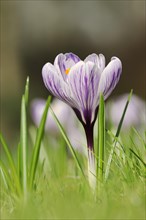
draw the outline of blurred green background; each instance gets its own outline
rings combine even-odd
[[[53,62],[55,57],[59,53],[72,52],[77,54],[83,60],[89,53],[103,53],[108,63],[112,56],[117,56],[122,60],[123,66],[123,73],[120,82],[112,95],[129,92],[132,87],[135,93],[145,99],[145,84],[146,80],[145,65],[145,1],[141,0],[119,1],[55,1],[6,1],[1,1],[1,68],[0,83],[1,91],[0,95],[1,101],[1,129],[5,136],[12,140],[16,140],[17,134],[19,130],[19,120],[21,96],[24,90],[25,81],[28,74],[30,77],[30,99],[37,97],[47,97],[48,93],[43,84],[41,73],[41,69],[46,62]]]

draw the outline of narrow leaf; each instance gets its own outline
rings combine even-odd
[[[74,149],[71,144],[70,141],[67,136],[61,124],[56,116],[53,111],[51,107],[50,109],[52,114],[55,120],[62,135],[64,139],[70,150],[75,161],[78,168],[81,172],[84,178],[85,178],[85,176],[83,170],[79,161],[76,154]]]
[[[39,155],[41,143],[43,137],[44,131],[47,115],[51,100],[51,97],[49,96],[47,101],[46,103],[45,110],[44,110],[42,118],[37,132],[35,143],[34,147],[31,161],[30,174],[30,188],[34,187],[33,186],[36,170],[38,162]]]
[[[15,192],[15,189],[13,183],[12,185],[12,180],[9,175],[8,170],[5,166],[1,160],[0,161],[0,169],[3,181],[4,181],[4,184],[7,190],[9,189],[12,191],[10,192]]]
[[[21,104],[21,120],[20,137],[20,161],[19,159],[20,163],[20,175],[22,182],[23,192],[26,193],[27,191],[27,125],[26,108],[25,97],[23,94]]]
[[[123,122],[128,106],[132,96],[133,91],[132,89],[129,95],[126,103],[125,106],[124,110],[119,123],[116,134],[115,133],[115,137],[118,137],[120,133]],[[117,141],[114,139],[113,143],[113,147],[111,149],[109,157],[107,163],[105,174],[105,179],[106,181],[109,175],[109,172],[113,156]]]
[[[19,141],[17,148],[17,169],[18,177],[21,183],[21,158],[20,154],[21,148],[20,143]]]
[[[21,194],[21,188],[19,180],[16,169],[12,155],[1,133],[0,135],[0,140],[2,144],[2,146],[7,157],[8,162],[9,162],[10,167],[12,171],[16,186],[19,194]]]
[[[145,143],[146,139],[144,141],[143,139],[137,130],[133,127],[132,128],[132,129],[139,139],[142,144],[142,147],[143,145],[145,149],[146,147],[146,141]]]
[[[131,90],[130,95],[129,93],[128,99],[125,106],[123,113],[118,126],[117,131],[115,136],[118,137],[120,133],[123,122],[127,109],[133,93],[133,90]]]
[[[136,152],[132,150],[134,149],[129,148],[129,149],[133,154],[144,166],[146,169],[146,163],[136,154],[138,153],[134,153]]]
[[[98,117],[98,148],[96,157],[97,159],[97,172],[98,180],[102,182],[103,177],[104,163],[104,156],[105,140],[105,117],[104,100],[103,96],[101,93],[100,98],[99,110]]]
[[[24,99],[25,97],[25,104],[27,107],[29,96],[29,77],[27,77],[25,88]]]

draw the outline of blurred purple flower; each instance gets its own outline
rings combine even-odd
[[[105,68],[105,57],[101,54],[98,55],[94,54],[89,55],[83,62],[79,57],[72,53],[67,53],[65,54],[60,54],[55,58],[54,65],[50,63],[45,64],[42,70],[42,74],[45,85],[49,92],[56,97],[65,102],[72,107],[78,118],[81,122],[85,130],[87,141],[89,161],[89,167],[91,167],[90,171],[93,172],[94,168],[94,159],[93,152],[94,154],[93,139],[93,127],[97,116],[100,94],[101,92],[106,100],[117,84],[119,80],[122,70],[122,65],[120,60],[116,57],[112,57],[110,62]]]
[[[146,114],[145,116],[146,110],[146,104],[142,99],[135,95],[132,95],[132,97],[128,106],[124,119],[122,127],[125,129],[129,129],[133,126],[138,128],[145,124],[146,120]],[[118,127],[124,108],[128,98],[128,94],[125,94],[115,98],[114,100],[107,103],[107,120],[110,120],[116,128],[117,127]]]
[[[80,129],[78,121],[72,110],[68,105],[57,99],[54,99],[51,105],[52,108],[55,114],[64,128],[70,140],[73,147],[79,151],[85,153],[84,147],[83,146],[85,141],[84,141],[81,128]],[[38,99],[34,99],[31,104],[31,113],[32,119],[36,126],[39,126],[40,121],[45,107],[46,101],[43,99],[42,99],[36,98]],[[45,129],[46,129],[46,131],[50,133],[53,137],[57,137],[60,133],[57,125],[49,110],[47,117]]]

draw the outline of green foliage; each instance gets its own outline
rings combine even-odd
[[[38,162],[39,155],[41,143],[43,137],[45,124],[47,116],[48,110],[50,105],[51,97],[49,97],[46,103],[46,105],[41,121],[37,132],[36,139],[34,147],[31,161],[30,174],[30,188],[34,187],[33,186],[36,170]]]
[[[11,172],[9,174],[8,170],[2,161],[1,160],[0,166],[1,164],[1,172],[5,182],[5,185],[9,186],[10,185],[12,186],[12,184],[10,183],[14,182],[14,186],[10,188],[12,189],[13,188],[13,192],[14,192],[19,195],[21,194],[21,187],[20,182],[16,169],[14,162],[13,157],[1,133],[0,135],[0,140],[4,151],[6,155],[9,167],[11,168]]]
[[[75,161],[78,168],[81,172],[84,178],[85,178],[85,176],[81,165],[79,160],[78,159],[78,158],[74,149],[70,142],[70,141],[67,136],[64,129],[63,128],[61,124],[54,113],[52,109],[50,107],[51,111],[51,112],[57,124],[64,139],[70,150]]]
[[[25,195],[27,192],[28,178],[27,167],[27,155],[28,149],[27,136],[27,124],[26,109],[25,96],[22,96],[21,109],[21,120],[20,137],[20,146],[19,157],[20,155],[19,162],[20,166],[18,167],[20,168],[19,173],[19,178],[20,176],[23,192]]]
[[[20,143],[19,141],[17,152],[18,156],[17,167],[16,167],[14,162],[13,157],[9,149],[11,148],[7,146],[7,145],[1,133],[0,138],[0,140],[7,159],[10,171],[9,173],[7,168],[2,161],[0,161],[1,175],[4,182],[4,184],[8,191],[8,189],[10,189],[10,193],[12,193],[19,197],[23,196],[26,201],[27,197],[28,191],[28,186],[32,189],[34,185],[35,179],[36,170],[38,163],[39,153],[41,145],[41,142],[43,138],[45,124],[47,116],[48,109],[50,105],[51,97],[49,97],[46,103],[46,105],[36,136],[36,140],[33,149],[30,169],[28,165],[29,164],[28,159],[28,136],[27,113],[27,109],[29,93],[29,78],[27,78],[24,96],[23,94],[21,103],[20,130]]]
[[[124,110],[119,123],[116,133],[114,138],[113,143],[111,147],[111,149],[107,163],[106,169],[105,172],[105,181],[106,181],[109,175],[110,168],[112,161],[113,156],[117,142],[117,137],[119,136],[123,122],[125,115],[127,109],[131,98],[132,96],[133,90],[131,90],[130,94],[129,94],[127,102],[126,102]],[[109,134],[111,134],[110,131]]]
[[[98,138],[97,155],[97,176],[98,184],[103,181],[104,164],[104,158],[105,142],[105,117],[104,102],[104,98],[102,94],[100,96],[99,110],[98,117]]]
[[[81,219],[144,219],[144,203],[145,199],[144,194],[145,176],[145,146],[144,131],[139,132],[133,127],[131,133],[126,133],[121,131],[123,121],[128,104],[132,93],[130,94],[120,121],[116,134],[111,130],[105,131],[105,113],[103,95],[100,96],[100,100],[98,120],[98,140],[95,147],[96,152],[95,156],[97,160],[97,173],[98,183],[102,181],[102,190],[95,196],[83,177],[86,177],[87,169],[87,160],[86,156],[75,151],[63,127],[52,110],[51,111],[60,131],[60,135],[54,140],[49,133],[45,135],[44,131],[48,110],[50,107],[51,97],[48,98],[40,124],[38,128],[30,128],[27,122],[27,114],[29,91],[29,79],[27,79],[24,96],[22,96],[21,109],[21,117],[20,140],[17,148],[11,153],[10,148],[1,134],[0,139],[2,147],[2,156],[0,161],[1,195],[1,219],[70,219],[74,218]],[[31,129],[31,138],[35,141],[30,141],[29,134]],[[40,158],[43,153],[43,159]],[[33,146],[31,149],[29,145]]]

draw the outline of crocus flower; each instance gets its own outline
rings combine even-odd
[[[133,126],[137,128],[141,127],[145,123],[146,119],[145,112],[146,108],[146,104],[141,98],[136,95],[133,94],[127,109],[122,126],[124,129],[128,130]],[[107,120],[109,118],[114,126],[115,127],[117,128],[121,118],[126,103],[128,98],[128,94],[124,94],[120,96],[119,96],[107,103],[107,116],[108,116]]]
[[[87,154],[83,146],[85,145],[84,142],[83,133],[81,127],[80,127],[77,119],[73,112],[73,111],[68,105],[57,99],[54,99],[52,103],[51,102],[51,107],[65,130],[70,140],[73,147],[80,152]],[[39,126],[40,121],[42,117],[44,109],[45,109],[46,100],[39,98],[35,98],[31,103],[31,113],[32,119],[36,126]],[[48,111],[48,112],[45,129],[51,136],[55,138],[59,136],[60,133],[57,125],[50,111]]]
[[[73,108],[75,113],[82,124],[85,130],[87,140],[89,164],[89,172],[95,174],[94,148],[93,143],[93,127],[97,116],[100,94],[101,92],[106,100],[115,87],[119,80],[122,70],[122,65],[120,60],[116,57],[112,57],[111,60],[107,66],[105,66],[105,57],[101,54],[98,55],[94,54],[88,55],[84,61],[83,61],[76,55],[72,53],[67,53],[65,54],[60,54],[55,58],[54,65],[50,63],[45,64],[42,70],[42,73],[44,84],[51,94],[63,101]]]

